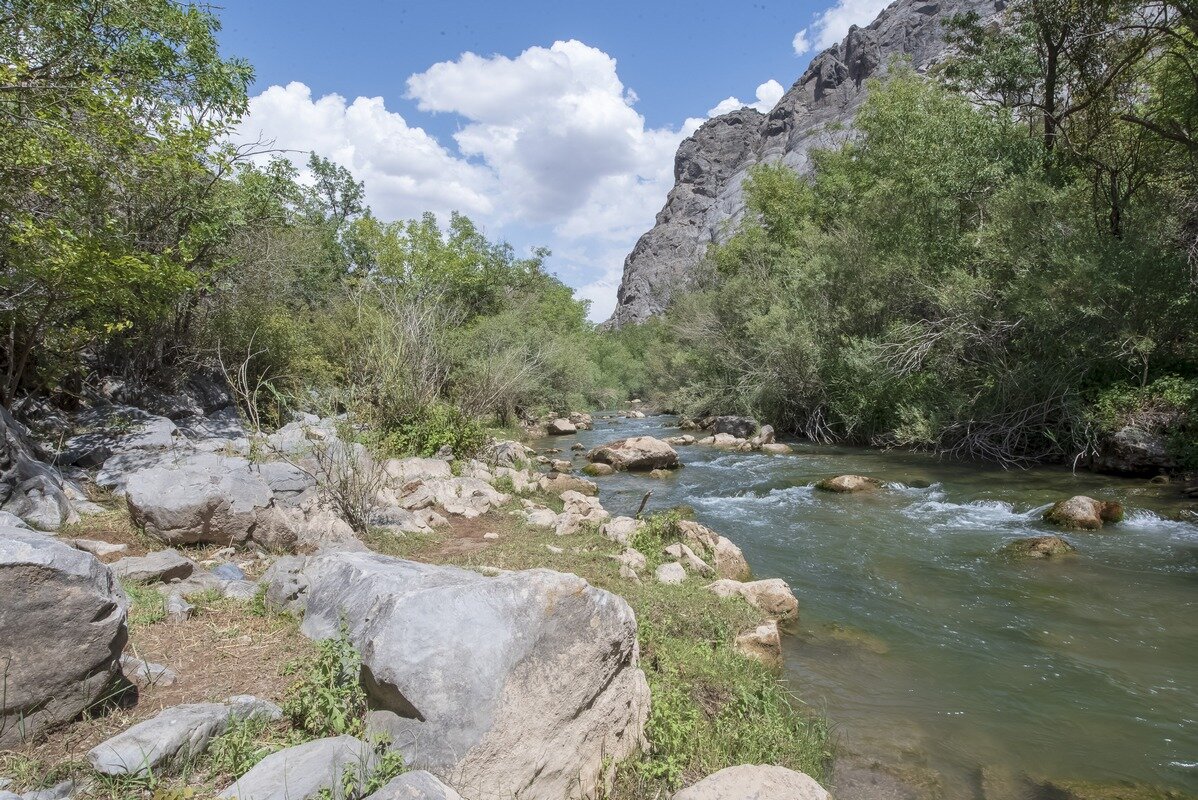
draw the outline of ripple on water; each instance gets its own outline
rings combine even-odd
[[[710,495],[696,496],[691,499],[691,504],[720,518],[735,518],[743,523],[766,525],[772,524],[769,518],[751,513],[765,509],[779,509],[796,508],[813,505],[813,488],[809,486],[794,486],[783,488],[776,488],[762,493],[750,492],[733,495]]]

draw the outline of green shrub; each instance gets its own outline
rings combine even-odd
[[[358,736],[363,735],[366,710],[366,698],[360,682],[361,658],[343,630],[339,637],[320,641],[313,656],[287,665],[287,673],[297,675],[296,681],[287,689],[282,708],[294,727],[315,737],[325,737],[346,734]]]
[[[483,426],[479,420],[467,417],[460,409],[448,404],[439,403],[432,406],[419,415],[405,420],[383,434],[379,443],[379,449],[383,454],[393,457],[415,456],[432,457],[442,446],[451,446],[456,457],[461,458],[471,456],[478,452],[486,442],[486,436]]]

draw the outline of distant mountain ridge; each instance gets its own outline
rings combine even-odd
[[[709,242],[721,242],[733,233],[744,212],[743,183],[754,164],[781,162],[801,173],[810,171],[808,152],[814,147],[833,143],[832,130],[848,127],[864,97],[866,79],[883,73],[896,55],[906,56],[920,73],[944,57],[949,48],[944,39],[945,25],[953,16],[973,11],[985,18],[1003,10],[1004,0],[896,0],[865,28],[852,26],[843,41],[820,53],[768,115],[746,107],[709,120],[679,146],[675,159],[675,184],[652,229],[641,237],[625,261],[617,305],[607,325],[613,327],[642,322],[665,310],[676,290],[685,289]]]

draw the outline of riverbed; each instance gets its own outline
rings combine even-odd
[[[663,479],[628,473],[598,479],[604,506],[614,514],[632,514],[650,490],[649,510],[689,504],[697,519],[739,544],[758,578],[783,577],[800,601],[801,620],[785,639],[785,679],[803,700],[829,716],[844,752],[863,763],[876,763],[939,796],[975,798],[983,774],[992,787],[1031,778],[1145,783],[1198,792],[1198,524],[1177,516],[1188,507],[1175,487],[1054,468],[1016,470],[939,460],[929,455],[791,443],[794,455],[735,453],[699,445],[677,448],[685,466]],[[1013,562],[997,552],[1011,539],[1055,531],[1039,520],[1048,504],[1076,493],[1118,500],[1128,509],[1125,521],[1098,532],[1064,532],[1078,555],[1047,561]],[[596,444],[632,435],[677,435],[676,418],[604,419],[597,413],[594,430],[535,442],[538,448]],[[823,477],[848,473],[872,476],[887,483],[878,493],[839,496],[815,491],[812,484]]]

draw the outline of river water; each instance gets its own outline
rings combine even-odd
[[[697,519],[740,545],[758,578],[781,577],[791,585],[800,602],[800,622],[785,640],[785,676],[802,699],[827,713],[845,752],[931,782],[945,798],[974,797],[980,769],[992,775],[1148,783],[1198,793],[1198,524],[1175,520],[1185,505],[1175,487],[1051,468],[1011,471],[908,453],[794,444],[794,455],[739,454],[699,445],[678,448],[685,467],[662,480],[629,473],[598,479],[604,506],[614,514],[631,514],[651,489],[650,511],[687,503]],[[1051,561],[1012,562],[996,553],[1010,539],[1051,532],[1039,517],[1050,502],[1076,494],[1118,499],[1127,509],[1126,521],[1099,532],[1066,532],[1079,555]],[[676,436],[675,417],[603,420],[596,414],[595,430],[536,443],[565,450],[576,440],[590,446],[631,435]],[[812,490],[816,479],[848,473],[872,476],[888,483],[884,492],[835,496]]]

